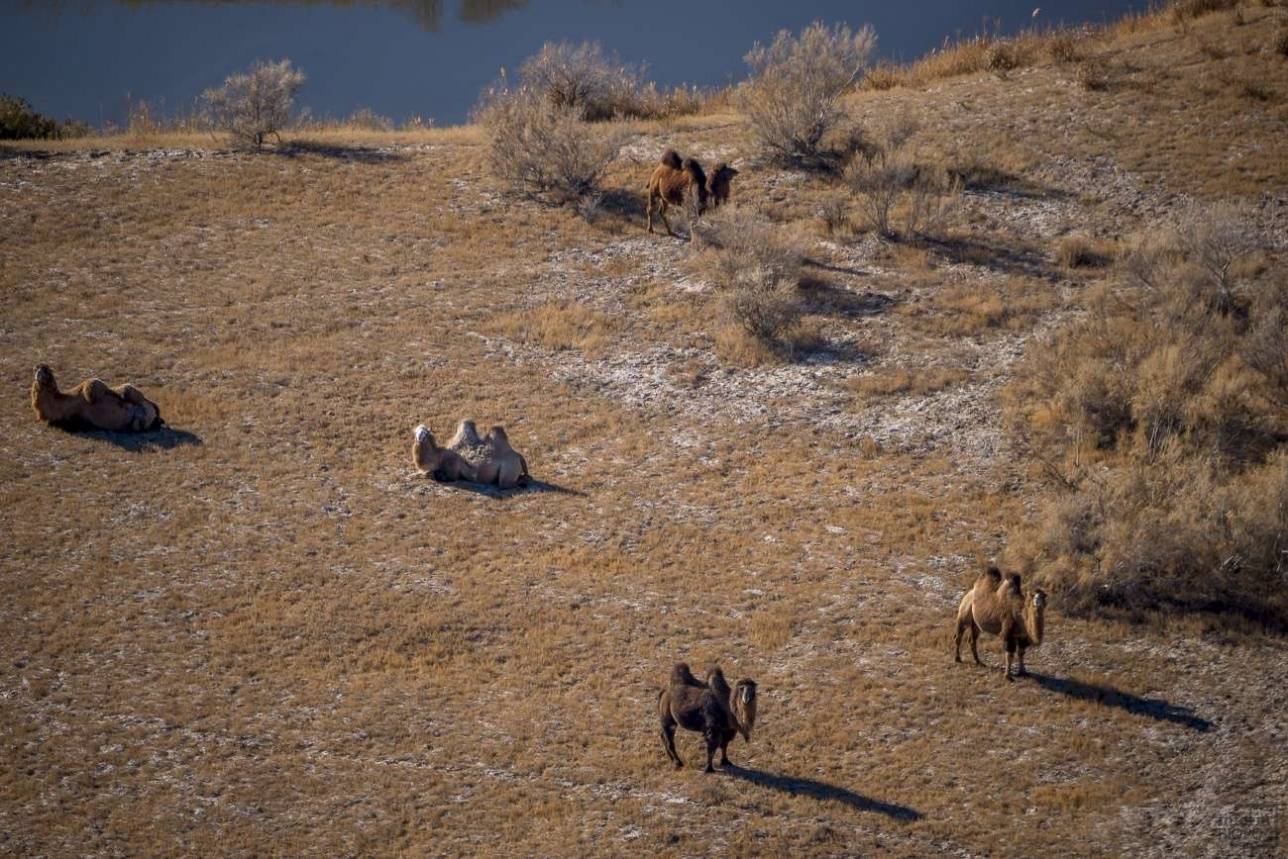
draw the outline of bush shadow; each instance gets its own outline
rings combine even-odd
[[[1070,678],[1061,678],[1031,672],[1028,676],[1043,688],[1078,700],[1089,701],[1123,710],[1134,715],[1141,715],[1158,721],[1169,722],[1200,732],[1209,732],[1213,726],[1212,722],[1195,714],[1188,708],[1178,706],[1160,698],[1144,698],[1109,686],[1084,682]]]
[[[795,796],[805,796],[822,801],[835,801],[859,811],[879,813],[898,821],[909,822],[921,819],[924,815],[910,807],[869,798],[845,788],[813,779],[776,774],[729,764],[721,769],[725,774],[738,779]]]
[[[326,144],[305,140],[292,140],[266,151],[281,157],[294,159],[306,155],[311,155],[339,160],[373,164],[408,161],[410,157],[407,153],[358,145],[352,146],[333,144]]]

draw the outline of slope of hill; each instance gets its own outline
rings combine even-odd
[[[850,109],[869,125],[914,114],[920,147],[969,176],[953,241],[916,247],[824,230],[816,211],[832,189],[824,178],[757,163],[742,118],[727,113],[630,126],[636,136],[608,175],[615,202],[592,219],[505,197],[487,173],[478,129],[314,140],[279,153],[245,155],[172,140],[0,148],[0,377],[9,394],[0,413],[0,652],[0,846],[19,855],[253,854],[570,855],[1271,855],[1288,845],[1288,647],[1258,628],[1225,631],[1184,615],[1141,626],[1063,615],[1057,602],[1026,682],[1003,683],[996,641],[982,644],[990,670],[952,662],[952,619],[960,594],[1034,507],[1035,479],[1005,430],[998,395],[1029,345],[1078,316],[1106,269],[1060,266],[1056,247],[1072,232],[1110,243],[1199,201],[1242,200],[1254,210],[1272,264],[1281,265],[1288,236],[1288,60],[1271,50],[1284,9],[1245,7],[1174,26],[1122,27],[1086,49],[1099,79],[1055,61],[854,95]],[[710,159],[743,159],[734,198],[801,232],[809,246],[811,346],[789,361],[729,361],[709,327],[716,301],[689,244],[643,233],[638,188],[666,145]],[[655,721],[656,691],[678,658],[760,682],[760,717],[752,744],[733,744],[734,770],[703,776],[694,734],[680,736],[686,770],[667,765]],[[49,362],[66,385],[90,373],[139,385],[159,402],[172,431],[142,439],[64,434],[34,422],[25,393],[35,363]],[[461,417],[505,424],[541,483],[509,497],[428,482],[410,469],[411,428],[422,421],[442,436]]]

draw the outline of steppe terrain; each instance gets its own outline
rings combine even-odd
[[[1276,265],[1288,244],[1288,60],[1269,49],[1288,9],[1251,6],[1187,23],[1113,30],[1092,48],[1105,85],[1089,89],[1061,62],[853,94],[849,109],[866,123],[912,114],[923,151],[971,171],[954,242],[910,244],[826,231],[816,215],[828,180],[758,162],[742,118],[729,108],[671,121],[637,122],[606,183],[617,191],[593,217],[507,196],[487,171],[481,130],[317,134],[261,154],[235,152],[201,137],[90,140],[0,148],[0,810],[0,853],[30,856],[222,855],[1273,856],[1288,851],[1288,646],[1277,632],[1180,615],[1138,624],[1064,614],[1056,602],[1030,678],[1006,685],[995,640],[983,644],[990,671],[951,660],[952,617],[960,595],[1034,508],[1036,474],[1015,451],[998,398],[1028,348],[1076,316],[1107,268],[1061,266],[1054,249],[1071,232],[1113,243],[1195,202],[1241,200],[1254,210]],[[741,165],[734,198],[808,237],[813,347],[786,361],[725,361],[707,323],[715,301],[690,243],[645,233],[639,189],[665,146]],[[760,682],[760,717],[752,743],[732,745],[733,770],[704,776],[696,734],[680,735],[684,771],[668,766],[654,720],[656,692],[677,658]],[[160,403],[171,430],[139,438],[59,432],[34,421],[26,391],[39,361],[70,383],[91,374],[139,385]],[[410,467],[411,428],[423,421],[442,437],[460,417],[505,424],[540,483],[507,495],[428,481]]]

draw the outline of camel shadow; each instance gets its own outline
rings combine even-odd
[[[1209,732],[1213,726],[1210,721],[1194,714],[1189,708],[1177,706],[1158,698],[1145,698],[1108,686],[1083,682],[1070,678],[1060,678],[1031,672],[1028,676],[1043,688],[1075,699],[1094,702],[1107,706],[1118,708],[1135,715],[1141,715],[1160,721],[1170,722],[1200,732]]]
[[[924,817],[921,813],[909,807],[868,798],[847,789],[812,779],[775,774],[730,764],[721,769],[725,774],[738,779],[793,795],[800,795],[819,800],[838,802],[859,811],[880,813],[892,819],[907,822],[915,821]]]
[[[474,483],[463,481],[434,481],[442,485],[457,490],[497,499],[503,499],[525,495],[546,493],[568,495],[576,497],[585,497],[586,493],[580,490],[541,480],[530,480],[526,485],[508,489],[502,489],[495,485]]]
[[[203,443],[200,437],[188,431],[165,426],[148,432],[131,433],[115,432],[101,430],[81,431],[68,430],[71,434],[111,444],[123,450],[136,453],[160,450],[169,450],[182,446],[197,446]]]

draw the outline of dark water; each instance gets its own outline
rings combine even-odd
[[[650,77],[662,84],[722,84],[744,76],[743,56],[756,40],[769,40],[779,28],[798,29],[811,21],[871,23],[877,31],[879,57],[910,60],[939,45],[945,37],[974,34],[984,27],[1009,32],[1037,24],[1096,22],[1145,5],[1145,0],[805,0],[452,0],[79,0],[0,0],[0,90],[23,96],[45,114],[89,120],[122,122],[127,95],[162,104],[166,112],[185,111],[201,91],[257,59],[291,58],[310,77],[299,99],[318,116],[344,117],[362,106],[400,121],[417,114],[447,125],[465,120],[480,91],[504,67],[513,68],[546,41],[596,39],[630,63],[648,63]],[[1035,5],[1043,7],[1037,19],[1030,19]]]

